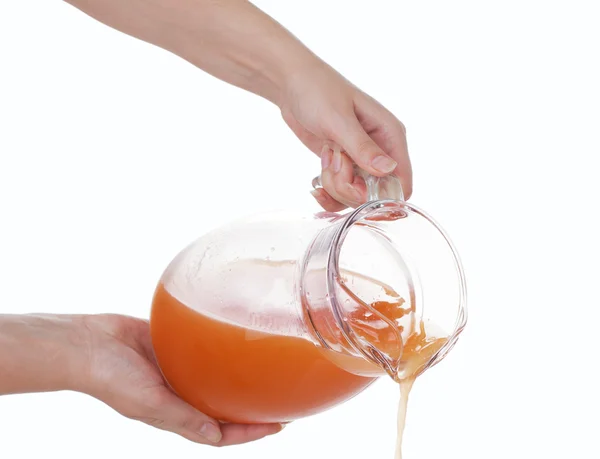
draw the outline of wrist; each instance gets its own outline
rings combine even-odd
[[[64,390],[80,390],[88,372],[88,351],[85,328],[83,325],[82,316],[30,314],[31,315],[0,315],[0,394],[55,391]]]

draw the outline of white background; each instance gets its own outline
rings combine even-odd
[[[420,379],[412,393],[406,437],[405,458],[525,458],[600,457],[598,439],[599,384],[600,228],[598,220],[600,132],[600,31],[596,1],[418,1],[264,0],[256,2],[343,74],[396,113],[407,125],[415,176],[414,202],[436,217],[448,231],[461,253],[468,276],[470,319],[465,335],[447,359]],[[232,218],[274,208],[317,209],[308,192],[320,165],[281,121],[278,110],[263,100],[217,81],[173,55],[112,30],[57,0],[0,2],[0,307],[3,312],[117,312],[147,317],[155,282],[173,255],[194,238]],[[397,386],[384,379],[355,400],[324,414],[292,424],[280,435],[246,446],[218,449],[200,446],[124,418],[93,399],[70,393],[0,397],[0,456],[4,458],[52,457],[73,458],[137,457],[220,458],[393,457]]]

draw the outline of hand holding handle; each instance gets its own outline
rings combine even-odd
[[[376,177],[359,168],[355,163],[354,165],[354,175],[362,178],[365,183],[367,191],[367,201],[370,202],[381,200],[388,200],[403,201],[405,200],[400,179],[394,175],[390,175],[382,177]],[[321,177],[320,175],[313,179],[312,184],[313,188],[318,189],[323,187]],[[336,152],[339,152],[339,147],[335,147]]]

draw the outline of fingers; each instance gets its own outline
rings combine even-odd
[[[223,436],[217,446],[228,446],[246,443],[258,440],[270,435],[274,435],[283,429],[283,424],[260,424],[254,425],[232,424],[223,424],[221,428]]]
[[[393,173],[399,178],[402,185],[404,195],[406,199],[411,198],[413,185],[412,180],[412,169],[408,149],[406,133],[406,128],[394,115],[375,100],[363,93],[358,93],[356,97],[355,106],[355,111],[356,115],[364,129],[370,136],[397,164]]]
[[[326,169],[322,169],[321,177],[321,181],[324,188],[335,200],[350,207],[354,207],[359,204],[360,198],[359,191],[353,188],[352,184],[354,179],[354,169],[351,161],[348,156],[337,149],[333,152],[331,162]]]
[[[385,153],[367,133],[356,116],[344,116],[336,119],[333,123],[331,135],[333,140],[343,148],[354,162],[362,169],[375,176],[385,176],[395,171],[398,166],[397,162]]]
[[[251,442],[279,432],[283,429],[283,424],[259,424],[253,425],[231,424],[222,424],[197,410],[165,388],[153,405],[153,412],[150,417],[135,417],[152,426],[175,433],[193,442],[216,446],[227,446]]]
[[[217,421],[202,413],[186,403],[165,387],[157,398],[152,404],[150,416],[142,416],[138,418],[151,425],[180,435],[192,441],[205,444],[218,444],[223,438],[220,425]]]
[[[311,193],[315,199],[323,209],[329,212],[338,212],[343,210],[347,208],[347,206],[335,200],[323,189],[316,189],[311,191]]]
[[[333,212],[342,210],[346,207],[357,207],[366,201],[366,188],[363,179],[354,175],[354,166],[352,161],[346,154],[341,152],[337,146],[334,151],[326,145],[321,153],[322,165],[321,183],[324,189],[314,190],[312,194],[325,210]]]
[[[412,194],[412,169],[408,151],[406,132],[404,126],[398,119],[388,112],[388,117],[386,123],[386,129],[375,130],[372,134],[373,138],[377,140],[379,144],[383,146],[393,159],[397,162],[397,166],[393,173],[400,179],[405,199],[409,199]]]

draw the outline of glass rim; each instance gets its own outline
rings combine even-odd
[[[370,362],[381,367],[394,379],[398,372],[400,359],[393,362],[380,356],[375,355],[360,342],[351,326],[344,319],[344,314],[342,306],[337,300],[336,283],[340,276],[339,260],[343,244],[348,233],[357,223],[366,219],[381,209],[388,206],[404,209],[423,218],[437,230],[449,248],[457,274],[457,279],[459,290],[458,294],[457,315],[453,330],[446,341],[437,352],[433,354],[428,363],[421,368],[415,377],[437,364],[444,358],[456,343],[468,320],[466,279],[461,260],[455,247],[448,235],[438,222],[423,210],[403,200],[383,199],[365,203],[351,212],[344,216],[343,222],[337,230],[327,256],[327,277],[326,282],[327,292],[331,301],[333,317],[347,342],[361,355]]]

